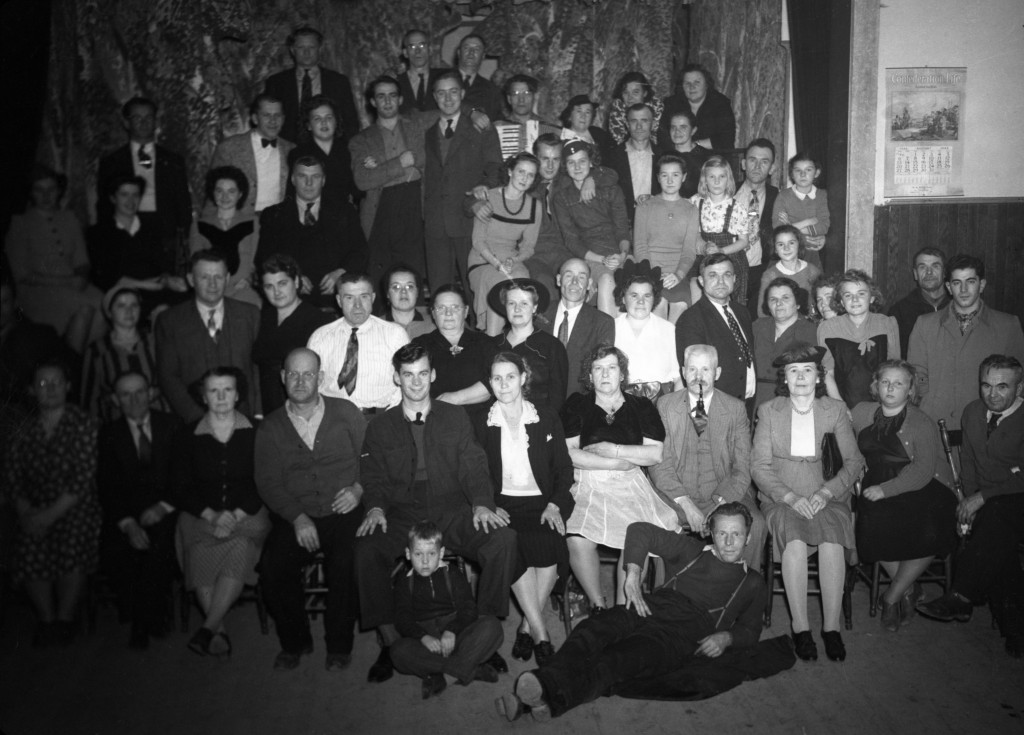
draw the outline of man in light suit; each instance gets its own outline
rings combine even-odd
[[[585,303],[594,286],[589,266],[585,260],[578,258],[570,258],[561,265],[556,280],[561,296],[558,302],[550,307],[546,314],[547,320],[540,326],[563,341],[568,357],[567,396],[582,390],[580,382],[580,370],[582,362],[599,343],[614,344],[615,322],[610,316]]]
[[[286,69],[267,78],[263,92],[282,101],[285,118],[280,133],[286,140],[297,144],[305,129],[300,113],[302,104],[306,99],[318,95],[325,95],[334,102],[340,115],[339,126],[349,140],[359,131],[359,121],[349,80],[345,75],[319,65],[323,39],[321,32],[309,27],[299,27],[287,39],[289,51],[296,65],[291,69]]]
[[[175,412],[186,423],[198,420],[205,413],[193,395],[196,381],[209,369],[221,366],[231,366],[241,370],[247,386],[238,386],[242,397],[238,410],[250,416],[260,415],[260,408],[252,349],[259,327],[259,308],[245,302],[224,298],[228,269],[223,255],[214,250],[202,250],[194,253],[190,261],[189,285],[195,289],[195,298],[170,308],[158,317],[155,330],[158,377],[161,389]]]
[[[172,581],[177,564],[174,554],[174,534],[177,518],[171,499],[170,477],[172,437],[180,424],[175,417],[163,412],[150,410],[151,390],[148,379],[141,372],[124,372],[116,381],[112,398],[122,411],[121,417],[104,425],[99,436],[98,461],[98,486],[105,519],[101,557],[117,593],[128,602],[132,621],[129,647],[136,650],[147,649],[150,636],[162,637],[167,633],[169,621],[167,613]]]
[[[424,208],[427,272],[432,288],[455,281],[458,272],[464,287],[468,287],[467,263],[470,249],[473,221],[466,205],[467,192],[473,192],[472,202],[480,203],[488,188],[498,186],[501,160],[497,135],[492,128],[482,132],[476,128],[470,117],[471,110],[462,104],[465,93],[461,76],[454,70],[446,70],[435,79],[434,94],[442,116],[425,132]]]
[[[717,386],[722,391],[747,402],[748,417],[753,409],[753,399],[756,387],[756,376],[754,371],[752,339],[753,335],[751,319],[745,307],[730,299],[736,285],[735,269],[730,256],[715,252],[704,259],[701,266],[701,275],[698,279],[705,295],[682,314],[676,324],[676,339],[677,355],[682,365],[685,358],[685,349],[692,344],[711,344],[717,349],[719,366],[721,371]],[[734,334],[729,322],[730,314],[738,328],[738,334]]]
[[[691,533],[706,535],[706,517],[718,506],[727,502],[738,502],[747,507],[753,519],[749,529],[750,537],[742,558],[755,570],[760,569],[766,528],[763,515],[757,507],[751,485],[749,466],[751,443],[750,425],[743,402],[714,388],[720,372],[717,350],[712,345],[694,344],[685,348],[683,374],[687,390],[675,392],[662,397],[656,405],[666,430],[662,461],[651,468],[651,478],[656,487],[679,505]]]
[[[403,99],[397,79],[382,75],[370,83],[370,106],[378,113],[376,122],[356,135],[349,143],[353,174],[357,187],[367,195],[359,211],[363,232],[369,244],[369,274],[373,283],[377,283],[392,264],[402,262],[424,274],[426,268],[423,239],[421,180],[425,161],[424,132],[417,119],[400,115]]]
[[[253,127],[251,131],[232,136],[222,141],[215,150],[210,165],[211,169],[221,166],[233,166],[240,169],[246,176],[249,182],[249,198],[244,205],[259,213],[266,207],[279,203],[284,198],[289,174],[288,155],[295,146],[286,140],[279,139],[279,135],[285,120],[282,103],[278,97],[265,93],[256,97],[250,107],[250,120]]]

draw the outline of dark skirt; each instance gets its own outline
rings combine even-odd
[[[497,505],[508,512],[510,519],[510,527],[516,531],[517,539],[517,561],[513,577],[516,581],[531,567],[543,568],[557,565],[559,576],[564,577],[568,569],[568,551],[565,537],[540,520],[548,501],[544,496],[507,496],[499,494],[496,499]]]
[[[954,492],[934,478],[930,483],[920,490],[908,492],[878,501],[858,500],[856,524],[856,540],[860,560],[867,562],[918,559],[932,556],[943,557],[952,552],[957,542],[955,513],[957,502]]]

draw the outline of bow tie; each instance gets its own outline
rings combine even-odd
[[[276,148],[278,144],[278,139],[261,138],[262,147],[265,148],[269,146]]]

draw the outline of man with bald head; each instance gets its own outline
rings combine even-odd
[[[287,671],[297,667],[303,654],[312,653],[313,643],[304,606],[302,570],[321,551],[328,590],[324,620],[327,670],[346,668],[351,658],[357,610],[354,558],[355,533],[362,516],[360,505],[363,491],[358,481],[360,452],[367,423],[362,414],[349,400],[320,395],[320,385],[325,378],[317,353],[307,348],[294,349],[286,358],[280,375],[287,395],[286,404],[268,415],[257,430],[255,476],[258,492],[273,514],[273,528],[267,540],[261,562],[261,580],[268,609],[274,619],[281,646],[273,668]]]
[[[715,389],[715,382],[721,373],[717,348],[706,344],[692,344],[684,350],[683,378],[687,388],[662,397],[656,404],[666,430],[662,461],[651,468],[651,478],[656,487],[679,505],[684,517],[680,519],[692,534],[707,535],[706,518],[717,506],[730,502],[740,502],[751,512],[750,541],[742,554],[745,562],[754,569],[759,569],[765,536],[765,520],[755,502],[749,469],[751,434],[744,402]]]
[[[568,363],[567,396],[582,390],[580,383],[580,367],[584,356],[588,355],[597,344],[614,344],[615,334],[615,324],[613,319],[586,302],[595,285],[587,262],[579,258],[570,258],[560,266],[556,280],[561,296],[557,303],[551,306],[546,314],[547,320],[541,327],[556,336],[566,348]]]

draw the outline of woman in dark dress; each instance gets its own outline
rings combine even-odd
[[[913,616],[915,604],[923,597],[921,586],[916,581],[936,557],[943,557],[952,552],[956,544],[956,500],[951,470],[943,454],[937,425],[911,402],[915,394],[916,369],[900,359],[882,362],[875,373],[870,393],[878,402],[863,402],[853,408],[853,421],[860,451],[864,455],[867,467],[856,517],[856,538],[860,561],[880,562],[891,582],[882,597],[881,625],[893,633]]]
[[[226,260],[229,276],[225,291],[225,296],[260,306],[261,300],[252,283],[255,256],[259,237],[258,222],[251,208],[243,209],[249,193],[248,179],[240,169],[232,166],[222,166],[210,170],[206,176],[205,189],[206,201],[214,207],[207,207],[199,219],[193,225],[190,237],[190,252],[194,253],[200,250],[212,249],[222,254]]]
[[[36,411],[15,435],[6,450],[4,466],[4,490],[13,504],[20,526],[14,545],[13,575],[16,581],[22,581],[40,620],[32,645],[39,647],[55,643],[66,645],[73,639],[75,615],[89,575],[97,565],[101,515],[96,486],[98,421],[66,401],[71,387],[68,368],[57,362],[43,362],[35,370],[29,391],[36,401]]]
[[[484,409],[491,396],[488,386],[490,375],[490,362],[497,349],[493,338],[466,326],[468,307],[464,293],[457,285],[447,284],[436,289],[432,298],[432,315],[438,330],[415,337],[411,342],[424,346],[429,350],[436,377],[431,386],[431,395],[433,399],[465,407],[472,416]]]
[[[524,615],[512,649],[513,657],[527,662],[535,653],[538,666],[555,653],[544,621],[543,610],[558,577],[567,573],[568,551],[564,537],[565,523],[572,511],[573,502],[570,490],[573,480],[573,471],[558,414],[548,407],[523,399],[529,385],[529,367],[521,355],[503,351],[494,357],[490,370],[490,383],[496,399],[488,412],[479,414],[473,422],[476,434],[487,455],[499,513],[504,511],[517,535],[517,562],[512,590]]]
[[[579,473],[579,480],[571,489],[576,505],[567,523],[568,543],[573,572],[587,596],[592,610],[607,608],[600,584],[598,544],[618,549],[623,549],[627,527],[634,522],[649,522],[667,530],[679,529],[678,514],[654,488],[643,469],[661,462],[665,430],[657,410],[650,400],[625,393],[622,388],[629,383],[628,360],[622,351],[605,343],[594,348],[582,373],[589,392],[572,394],[562,408],[561,415],[570,456]],[[624,603],[623,585],[626,575],[619,569],[616,591],[616,604]]]
[[[177,506],[180,510],[177,541],[186,588],[194,591],[205,616],[203,624],[188,642],[189,649],[200,655],[229,656],[232,648],[224,626],[224,619],[247,583],[256,583],[255,568],[264,541],[270,529],[269,515],[256,490],[254,475],[255,429],[248,419],[234,408],[245,388],[241,372],[234,368],[213,368],[200,379],[202,398],[208,409],[202,418],[184,429],[175,439],[172,481]]]
[[[316,95],[304,102],[300,111],[300,126],[303,130],[297,145],[289,154],[289,169],[300,157],[313,156],[324,163],[324,182],[323,195],[335,201],[338,206],[353,206],[362,195],[356,186],[351,166],[351,158],[347,142],[338,122],[340,118],[335,101],[324,95]],[[289,180],[286,196],[294,196],[294,188]],[[359,220],[353,213],[353,221]]]
[[[302,276],[297,262],[288,255],[273,255],[260,264],[259,270],[262,287],[268,303],[261,311],[259,331],[253,349],[253,361],[259,368],[260,391],[264,416],[285,404],[285,395],[281,373],[285,357],[294,349],[305,346],[313,332],[333,320],[331,315],[298,298]]]
[[[547,309],[550,299],[547,289],[540,283],[531,279],[512,279],[494,287],[488,296],[489,307],[500,313],[505,313],[509,326],[505,332],[494,339],[498,351],[512,351],[524,357],[529,365],[531,373],[531,396],[536,405],[546,405],[558,412],[564,401],[568,378],[568,358],[565,348],[559,340],[550,334],[535,328],[534,318],[538,311],[542,313]]]

